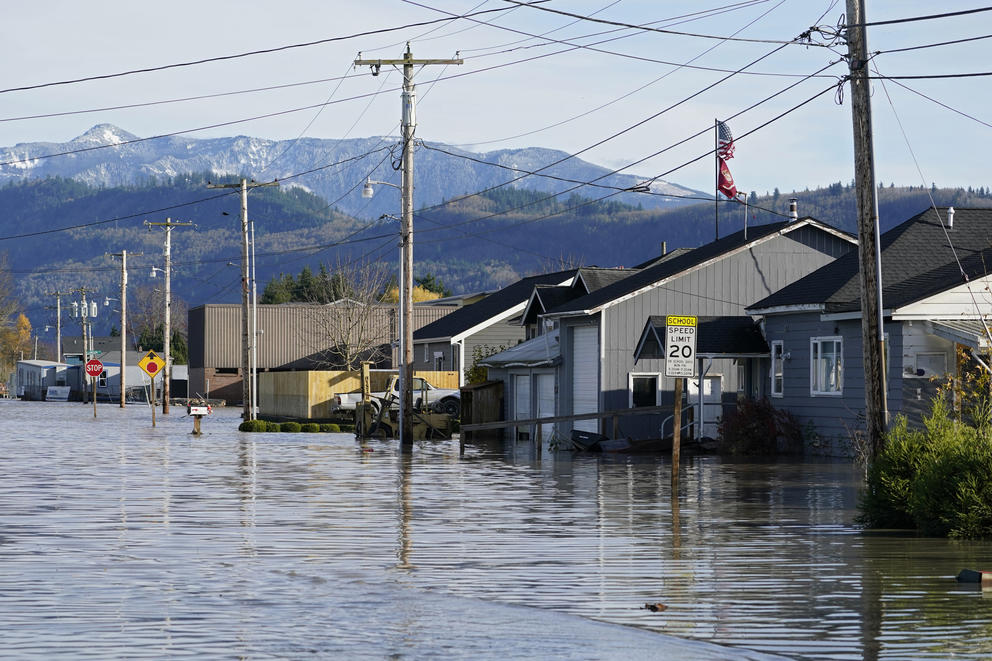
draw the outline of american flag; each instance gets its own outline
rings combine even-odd
[[[720,158],[727,160],[733,158],[734,149],[735,149],[732,133],[728,126],[723,121],[718,121],[718,147],[717,152]]]

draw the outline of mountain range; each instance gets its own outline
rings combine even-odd
[[[399,196],[383,187],[367,207],[359,189],[370,171],[374,179],[397,182],[386,140],[272,142],[248,137],[203,140],[175,137],[144,141],[111,126],[100,125],[70,143],[30,143],[0,150],[0,253],[6,253],[20,301],[36,329],[54,321],[51,292],[85,288],[96,298],[117,297],[120,267],[111,254],[129,251],[129,309],[150,306],[159,282],[149,279],[151,267],[163,267],[163,232],[148,230],[143,221],[179,220],[194,224],[172,232],[173,292],[189,305],[240,300],[241,233],[237,190],[208,190],[207,182],[232,183],[242,176],[285,177],[280,186],[253,189],[248,209],[255,226],[258,291],[276,276],[363,260],[379,261],[395,267],[398,226],[382,214],[396,214]],[[564,156],[559,152],[535,148],[451,157],[443,152],[459,153],[448,146],[426,145],[417,150],[418,183],[414,221],[415,276],[433,275],[456,293],[495,289],[528,275],[575,265],[630,266],[657,256],[664,249],[697,247],[716,236],[713,202],[697,203],[667,195],[695,193],[674,185],[663,195],[628,194],[600,200],[608,191],[587,186],[553,198],[544,191],[569,188],[563,181],[528,177],[510,186],[488,188],[514,177],[513,172],[481,163],[483,157],[524,170],[539,168]],[[850,233],[856,229],[853,187],[839,183],[797,193],[751,194],[748,208],[728,200],[720,204],[720,237],[750,225],[779,220],[788,212],[789,197],[799,197],[799,216],[809,215]],[[929,207],[931,196],[938,205],[992,206],[992,191],[890,186],[878,189],[882,231]],[[591,180],[610,171],[574,158],[553,166],[561,179]],[[625,187],[639,183],[635,176],[609,175],[601,181]],[[291,175],[322,166],[307,178]]]
[[[392,167],[399,158],[399,138],[269,140],[244,136],[202,139],[176,135],[143,139],[111,124],[101,124],[65,143],[35,142],[0,148],[0,184],[55,177],[69,178],[98,188],[133,185],[197,173],[210,173],[216,177],[246,176],[260,181],[278,179],[288,186],[299,187],[318,195],[339,211],[359,218],[372,219],[388,213],[397,213],[399,198],[384,191],[370,200],[362,198],[362,182],[367,178],[399,184],[399,172]],[[596,186],[572,184],[568,182],[592,182],[619,190],[642,184],[646,178],[618,173],[555,150],[534,147],[475,153],[430,141],[418,145],[414,170],[415,203],[418,207],[431,206],[450,198],[501,185],[527,172],[540,171],[549,177],[525,176],[511,185],[521,189],[555,193],[574,187],[575,194],[596,199],[611,191]],[[701,192],[660,180],[649,184],[654,195],[623,193],[613,198],[623,203],[648,208],[673,208],[693,202],[677,196],[698,197]]]

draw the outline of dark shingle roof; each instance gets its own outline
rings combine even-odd
[[[573,277],[576,269],[563,271],[524,278],[498,291],[475,303],[463,307],[415,331],[413,335],[415,341],[438,338],[449,338],[483,323],[492,318],[505,312],[516,305],[526,303],[536,285],[545,284],[557,285]]]
[[[692,250],[654,264],[620,280],[549,311],[552,314],[580,313],[587,310],[592,310],[611,301],[678,274],[693,267],[754,242],[775,234],[787,228],[817,222],[807,218],[799,222],[785,221],[752,227],[748,228],[746,239],[744,229],[735,233]]]
[[[964,282],[954,256],[956,252],[965,272],[971,279],[988,273],[987,265],[992,264],[992,209],[956,209],[953,226],[945,232],[932,207],[883,234],[880,241],[883,308],[894,309],[939,293]],[[804,305],[823,305],[824,312],[833,313],[860,311],[859,257],[856,250],[844,256],[749,307],[755,311],[774,307]],[[946,218],[946,208],[939,208],[939,218]]]
[[[624,279],[637,272],[637,269],[620,269],[598,268],[585,267],[579,269],[579,274],[588,289],[590,293],[596,291],[616,282]]]
[[[704,316],[698,317],[696,355],[713,355],[732,356],[769,354],[769,348],[758,325],[750,316]],[[662,315],[651,315],[645,325],[634,356],[635,360],[654,358],[664,358],[664,344],[666,332],[666,317]]]

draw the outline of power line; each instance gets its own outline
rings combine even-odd
[[[992,35],[983,35],[981,36],[973,37],[915,46],[894,49],[890,49],[879,51],[875,51],[873,55],[905,52],[960,44],[983,40],[992,38]]]
[[[239,53],[132,70],[36,84],[4,89],[0,89],[0,94],[109,79],[132,75],[200,65],[210,63],[237,59],[337,42],[445,22],[467,17],[508,11],[509,8],[501,7],[448,18],[442,18],[412,23],[400,26],[360,32],[347,35]],[[540,2],[546,0],[534,0]]]
[[[705,34],[676,31],[660,28],[655,28],[645,24],[640,25],[608,20],[565,11],[523,2],[516,0],[503,0],[506,2],[547,12],[576,18],[585,21],[599,23],[644,31],[671,35],[752,43],[813,46],[824,47],[807,41],[813,28],[803,33],[799,38],[789,41],[731,37]]]
[[[912,17],[870,22],[858,24],[849,24],[847,28],[887,25],[938,19],[953,17],[978,13],[992,11],[992,7],[983,7],[975,9]]]

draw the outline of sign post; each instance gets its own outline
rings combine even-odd
[[[698,326],[698,319],[694,316],[686,316],[668,315],[666,321],[665,376],[676,378],[675,382],[673,422],[672,469],[671,479],[672,503],[678,502],[678,481],[680,456],[681,415],[683,388],[683,379],[695,376],[696,331]]]
[[[161,372],[165,362],[153,351],[149,351],[138,363],[139,368],[147,374],[151,380],[151,399],[152,421],[152,426],[156,427],[155,398],[155,377]]]
[[[99,359],[90,359],[85,364],[85,371],[87,375],[91,377],[92,382],[93,402],[93,410],[94,418],[97,417],[96,399],[97,383],[97,378],[104,372],[104,365]]]

